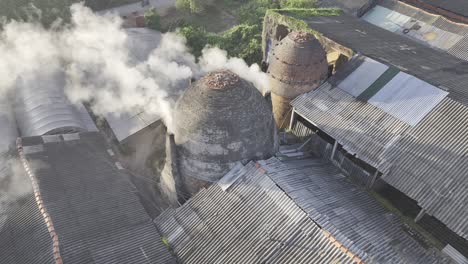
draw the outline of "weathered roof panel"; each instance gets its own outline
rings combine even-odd
[[[407,234],[404,226],[395,216],[388,212],[363,190],[345,180],[336,167],[319,159],[280,161],[276,157],[256,164],[252,162],[243,167],[237,168],[226,175],[228,179],[220,181],[230,182],[229,188],[222,188],[225,184],[214,184],[207,189],[204,189],[179,208],[166,210],[155,221],[157,225],[182,263],[336,263],[354,263],[360,261],[364,263],[446,263],[447,260],[431,249],[427,250]]]
[[[368,22],[385,29],[392,32],[402,32],[405,27],[406,23],[408,23],[411,19],[411,17],[405,15],[389,9],[381,6],[377,5],[366,13],[362,18]]]
[[[465,176],[468,170],[466,158],[467,148],[466,139],[468,135],[467,126],[468,107],[447,97],[445,92],[404,73],[399,73],[368,102],[361,101],[327,83],[314,91],[296,98],[292,103],[296,112],[338,141],[347,151],[381,171],[384,180],[416,201],[429,213],[444,223],[452,230],[466,239],[468,226],[466,211],[463,206],[468,203],[466,189],[468,184]]]
[[[461,59],[466,59],[468,52],[465,45],[465,49],[458,48],[457,44],[465,38],[468,34],[468,25],[453,22],[441,16],[429,13],[400,1],[390,0],[382,0],[373,8],[366,13],[362,18],[368,22],[390,31],[420,42],[431,47],[443,50]]]
[[[32,190],[32,185],[25,172],[21,170],[20,164],[13,159],[9,160],[3,160],[6,156],[0,155],[0,161],[4,161],[6,166],[0,169],[0,263],[5,264],[22,264],[27,263],[50,264],[55,263],[52,248],[52,240],[48,231],[46,223],[36,203],[35,195]]]
[[[157,230],[141,204],[135,190],[125,170],[119,168],[113,159],[109,156],[104,139],[97,133],[80,133],[75,138],[67,137],[67,141],[60,136],[55,136],[55,141],[44,137],[23,138],[23,149],[40,145],[42,148],[35,152],[24,151],[28,163],[32,168],[37,179],[44,206],[53,222],[58,237],[60,248],[60,253],[64,262],[79,263],[174,263],[174,260],[166,247],[162,242]]]
[[[389,67],[386,65],[378,62],[369,58],[364,58],[364,62],[341,82],[338,84],[338,88],[342,89],[355,97],[359,96],[362,93],[378,79]]]
[[[468,238],[468,212],[465,207],[468,202],[468,183],[466,177],[468,173],[468,159],[466,155],[468,148],[467,142],[468,134],[467,128],[468,124],[468,108],[450,99],[446,98],[415,128],[407,131],[388,151],[385,156],[390,166],[387,173],[382,176],[384,180],[417,201],[421,207],[425,208],[427,212],[446,224],[450,229],[466,239]]]
[[[313,220],[340,240],[345,247],[354,249],[365,263],[443,263],[444,258],[432,253],[433,249],[425,249],[426,245],[422,245],[409,235],[411,231],[394,215],[385,209],[372,197],[364,190],[346,180],[339,170],[330,163],[316,159],[280,161],[275,157],[262,163],[262,167],[276,184],[292,198],[309,216]]]
[[[48,75],[26,77],[18,80],[17,85],[14,108],[15,116],[21,136],[25,137],[30,136],[39,136],[49,134],[54,134],[75,132],[98,131],[86,110],[82,105],[74,106],[67,98],[64,93],[65,81],[64,73],[60,72],[56,72]]]
[[[387,113],[412,126],[416,125],[438,104],[446,97],[448,93],[414,77],[401,71],[392,79],[367,102],[381,109]]]
[[[353,263],[352,258],[332,243],[333,238],[328,237],[327,233],[320,229],[274,182],[251,162],[237,173],[241,176],[224,192],[219,185],[214,184],[207,189],[203,190],[179,208],[166,211],[160,216],[155,221],[182,263]]]
[[[345,14],[333,17],[311,17],[306,20],[310,27],[318,31],[326,37],[382,63],[395,67],[431,84],[449,92],[449,97],[464,104],[468,104],[468,63],[452,56],[442,51],[434,49],[402,36],[400,36],[366,22]]]

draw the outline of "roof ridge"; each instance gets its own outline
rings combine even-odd
[[[52,240],[53,250],[54,259],[56,264],[63,264],[62,257],[60,253],[59,242],[58,234],[56,233],[54,225],[52,220],[44,204],[36,175],[35,175],[30,166],[23,151],[22,138],[17,138],[17,147],[19,156],[22,163],[27,174],[31,181],[36,202],[39,209],[46,225]]]

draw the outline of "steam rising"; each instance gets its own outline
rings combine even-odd
[[[91,101],[94,112],[104,115],[108,113],[121,114],[141,109],[161,116],[170,131],[172,124],[172,112],[173,102],[168,96],[180,93],[180,86],[192,78],[198,78],[206,72],[221,69],[228,69],[250,81],[261,91],[268,87],[267,76],[261,72],[258,65],[249,66],[241,59],[228,57],[226,52],[217,48],[205,48],[198,64],[187,47],[185,38],[173,33],[163,34],[159,47],[153,50],[146,60],[135,62],[132,58],[127,45],[128,35],[122,28],[122,20],[114,15],[99,16],[81,4],[76,4],[71,7],[71,25],[60,25],[48,30],[37,23],[18,22],[14,21],[4,25],[4,30],[0,36],[0,97],[13,88],[18,78],[32,79],[36,76],[52,76],[58,72],[65,74],[66,84],[64,91],[71,102]]]

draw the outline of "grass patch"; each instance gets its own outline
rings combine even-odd
[[[265,16],[264,23],[267,23],[272,20],[278,24],[282,24],[287,26],[291,29],[295,31],[303,31],[311,33],[315,35],[318,33],[315,30],[311,29],[309,25],[303,20],[314,16],[337,16],[342,13],[342,9],[332,8],[320,8],[314,9],[292,8],[285,9],[272,9],[268,10]]]
[[[338,8],[317,8],[313,9],[295,8],[287,8],[285,9],[271,9],[266,12],[263,22],[263,28],[266,29],[268,25],[266,23],[274,23],[278,25],[284,25],[294,31],[302,31],[307,32],[312,34],[318,38],[320,34],[312,28],[303,20],[315,16],[338,16],[342,14],[342,10]],[[265,40],[262,43],[262,49],[264,52],[266,48],[265,44]]]
[[[168,248],[170,249],[170,245],[167,238],[165,237],[161,237],[161,240],[164,245]]]

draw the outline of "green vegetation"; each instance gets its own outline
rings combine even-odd
[[[270,20],[274,20],[278,24],[282,24],[286,25],[293,30],[304,31],[316,34],[317,32],[310,28],[307,23],[302,20],[308,17],[317,16],[336,16],[340,15],[342,11],[340,9],[332,8],[305,9],[305,8],[289,8],[285,9],[274,9],[268,10],[265,16],[265,21]]]
[[[315,7],[316,0],[231,0],[204,1],[203,8],[193,7],[199,5],[199,0],[178,0],[177,8],[177,13],[185,12],[185,16],[165,26],[166,30],[171,30],[178,28],[179,32],[187,38],[187,42],[195,56],[200,56],[203,48],[207,45],[218,47],[227,51],[229,56],[242,58],[249,64],[256,63],[260,63],[262,59],[262,35],[263,21],[265,16],[275,16],[276,19],[296,30],[312,31],[301,18],[305,18],[309,16],[326,15],[337,15],[341,12],[337,9],[310,9]],[[222,22],[227,20],[223,17],[227,16],[234,17],[237,23],[225,31],[218,32],[220,28],[213,28],[213,26],[223,27]],[[194,13],[203,12],[203,15]]]
[[[163,244],[168,248],[170,248],[170,245],[167,238],[166,237],[162,237],[161,239]]]
[[[70,7],[72,4],[81,2],[84,0],[33,0],[35,1],[27,0],[0,0],[0,17],[3,17],[7,19],[24,20],[28,21],[32,20],[41,22],[46,26],[50,25],[58,19],[67,22],[70,18]],[[113,7],[125,4],[139,2],[139,0],[85,0],[85,5],[88,6],[94,10],[99,10]]]
[[[187,42],[195,56],[200,56],[203,48],[207,45],[218,47],[227,51],[229,56],[242,58],[249,64],[260,63],[262,59],[262,37],[263,19],[266,14],[273,12],[278,13],[283,10],[293,13],[297,11],[297,16],[319,15],[331,12],[332,8],[322,12],[308,9],[315,6],[315,0],[279,0],[275,1],[267,0],[245,0],[241,1],[229,0],[219,0],[216,2],[212,2],[205,4],[209,6],[217,5],[218,9],[227,11],[238,20],[239,24],[221,33],[213,33],[208,27],[209,24],[218,24],[213,19],[204,23],[195,23],[189,18],[178,24],[179,32],[187,38]],[[187,3],[178,7],[187,11]],[[192,2],[189,0],[179,0],[179,2]],[[301,22],[306,23],[297,19],[297,23]],[[281,17],[285,17],[283,13],[281,13]],[[206,14],[205,18],[210,16]],[[291,26],[294,23],[290,22]]]
[[[154,7],[146,12],[144,16],[145,18],[146,25],[150,28],[160,31],[162,30],[161,19],[160,15]]]
[[[187,38],[187,41],[192,49],[192,51],[196,57],[200,56],[202,50],[206,45],[215,46],[228,51],[230,56],[243,58],[247,62],[250,64],[258,62],[262,60],[261,47],[261,30],[260,26],[256,25],[241,24],[233,27],[225,32],[219,34],[208,32],[201,27],[185,26],[180,28],[179,32]]]
[[[319,8],[315,9],[295,8],[287,8],[283,9],[271,9],[266,12],[264,19],[264,23],[263,27],[265,28],[265,23],[271,23],[272,20],[277,24],[287,25],[291,29],[297,31],[304,31],[315,35],[319,34],[315,30],[311,29],[307,23],[302,20],[308,17],[317,16],[337,16],[342,13],[342,9],[332,8]],[[263,44],[262,48],[264,51],[265,47]]]
[[[192,13],[202,13],[209,7],[213,5],[215,1],[213,0],[176,0],[176,8],[180,10],[183,10],[188,11]]]

